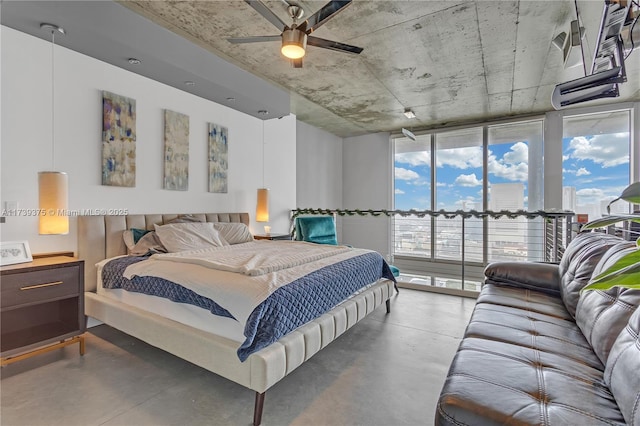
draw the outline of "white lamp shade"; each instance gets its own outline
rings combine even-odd
[[[265,188],[258,188],[257,193],[256,222],[269,222],[269,190]]]
[[[60,172],[39,172],[38,176],[39,188],[39,207],[40,211],[39,220],[39,235],[69,234],[69,221],[67,213],[68,207],[68,177],[66,173]]]

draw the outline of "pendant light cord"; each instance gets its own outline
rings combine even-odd
[[[52,38],[51,63],[51,94],[52,92],[51,101],[52,116],[51,133],[51,160],[52,170],[50,171],[55,171],[55,108],[54,104],[55,94],[55,63],[54,59],[55,39],[55,30],[51,30]]]
[[[262,120],[262,187],[265,188],[265,146],[264,127],[264,120]]]

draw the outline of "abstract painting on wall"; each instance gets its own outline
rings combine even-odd
[[[136,100],[108,92],[103,90],[103,121],[102,144],[102,184],[114,186],[135,187],[136,169]]]
[[[164,110],[164,146],[165,150],[164,159],[164,189],[185,191],[188,190],[189,164],[189,116],[180,113],[168,110]]]
[[[228,129],[213,123],[208,123],[208,131],[209,153],[208,157],[209,167],[209,192],[218,193],[228,193],[228,187]]]

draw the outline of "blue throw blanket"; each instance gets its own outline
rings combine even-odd
[[[253,310],[248,319],[244,333],[246,339],[237,351],[240,360],[244,361],[253,353],[273,343],[294,329],[327,312],[357,291],[383,277],[395,281],[394,275],[380,253],[370,252],[322,268],[296,280],[278,289]],[[121,276],[128,265],[146,259],[142,257],[122,257],[107,263],[103,269],[103,287],[108,288],[118,288],[167,298],[175,302],[192,304],[208,310],[214,314],[233,318],[231,314],[212,300],[201,296],[173,282],[154,277],[135,277],[129,280]]]

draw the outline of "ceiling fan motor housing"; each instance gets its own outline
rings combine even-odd
[[[291,59],[298,59],[304,56],[307,44],[307,34],[304,32],[296,28],[287,29],[282,32],[282,46],[281,51],[284,56]]]

